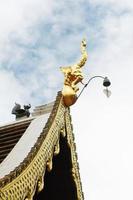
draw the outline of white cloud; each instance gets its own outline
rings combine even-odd
[[[131,12],[122,13],[124,7],[119,3],[124,1],[115,1],[114,10],[112,7],[106,7],[107,11],[103,21],[101,19],[101,30],[103,37],[100,43],[93,52],[90,52],[90,59],[88,62],[88,70],[90,71],[90,75],[108,75],[112,83],[111,91],[112,89],[112,98],[105,100],[99,90],[101,89],[100,85],[100,80],[90,84],[77,104],[72,108],[73,120],[77,143],[81,171],[83,182],[83,186],[85,193],[85,198],[93,200],[100,199],[132,199],[133,174],[132,171],[133,162],[132,155],[133,150],[132,143],[133,139],[132,132],[132,123],[133,105],[132,107],[133,96],[131,89],[133,82],[132,76],[133,72],[132,68],[133,58],[133,46],[132,37],[133,31],[132,20],[133,16]],[[102,7],[103,5],[103,14],[105,11],[105,5],[109,6],[111,2],[113,6],[114,1],[93,1],[94,5],[98,4]],[[131,8],[127,1],[125,8]],[[119,8],[118,13],[116,13],[116,7]]]
[[[79,44],[84,34],[87,38],[88,42],[89,59],[84,70],[86,77],[86,82],[92,75],[105,75],[109,77],[112,83],[111,89],[112,93],[111,99],[107,99],[102,92],[102,80],[92,81],[77,103],[73,106],[72,110],[74,129],[79,157],[83,190],[85,193],[85,199],[94,200],[100,200],[111,199],[118,200],[133,199],[132,191],[133,181],[133,177],[132,168],[133,164],[132,155],[132,118],[133,108],[132,104],[133,100],[132,89],[133,81],[132,76],[133,72],[132,68],[133,58],[133,25],[132,2],[128,0],[126,2],[122,0],[115,1],[113,0],[91,0],[87,1],[82,0],[74,1],[54,1],[30,0],[8,1],[0,2],[0,81],[1,79],[0,92],[1,96],[0,103],[0,122],[14,119],[9,114],[15,100],[22,104],[28,101],[34,105],[47,100],[52,100],[56,95],[56,90],[62,89],[63,75],[58,71],[61,65],[65,66],[74,62],[80,57]]]
[[[113,10],[117,10],[119,13],[119,9],[125,9],[123,10],[127,9],[131,10],[133,7],[132,0],[127,0],[125,3],[125,0],[116,0],[118,1],[112,0],[107,0],[109,1],[103,0],[89,0],[91,4],[96,6],[97,5],[104,6],[108,6],[108,10],[109,9],[113,8]]]
[[[1,84],[0,85],[0,92],[1,96],[0,101],[0,106],[1,110],[0,115],[0,123],[2,123],[10,119],[14,119],[13,115],[11,118],[11,111],[15,103],[15,102],[19,102],[23,104],[28,101],[30,97],[28,92],[25,88],[25,91],[22,86],[19,83],[14,76],[12,72],[8,72],[4,70],[1,70],[0,75]]]

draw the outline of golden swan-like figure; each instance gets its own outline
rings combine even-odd
[[[64,103],[66,106],[70,106],[74,104],[76,102],[77,98],[77,94],[76,94],[79,89],[77,85],[80,81],[82,84],[83,77],[82,68],[85,64],[87,60],[86,41],[84,38],[81,43],[81,52],[82,56],[79,62],[78,63],[71,66],[64,67],[60,67],[61,70],[64,74],[64,85],[62,91],[62,92]]]

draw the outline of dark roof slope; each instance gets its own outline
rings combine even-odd
[[[17,122],[18,123],[13,123],[13,124],[0,127],[0,164],[3,161],[13,148],[19,140],[23,134],[30,124],[32,119],[28,119],[30,120],[25,120]]]

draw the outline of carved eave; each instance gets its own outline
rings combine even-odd
[[[0,180],[0,200],[32,200],[35,194],[35,193],[39,192],[48,185],[44,185],[44,181],[46,172],[49,171],[50,174],[54,163],[52,163],[54,157],[60,154],[60,136],[65,137],[70,150],[71,164],[71,171],[70,171],[72,179],[74,180],[76,191],[77,200],[84,200],[81,184],[78,164],[77,160],[76,147],[75,147],[73,131],[71,121],[71,117],[69,112],[69,108],[64,105],[63,102],[61,92],[59,92],[50,115],[43,129],[34,145],[28,153],[24,160],[16,167],[2,178]],[[13,158],[9,161],[13,162]]]

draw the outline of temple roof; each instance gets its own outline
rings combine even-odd
[[[0,163],[4,160],[16,144],[19,140],[20,138],[23,134],[31,122],[32,119],[27,119],[29,120],[25,120],[10,124],[2,126],[1,128],[0,126]],[[1,163],[0,165],[1,167]],[[0,172],[1,174],[1,170]]]
[[[7,135],[8,133],[8,136],[11,135],[10,137],[5,136],[6,145],[4,146],[6,151],[9,147],[11,148],[14,144],[14,146],[9,154],[7,151],[7,156],[3,161],[0,166],[0,178],[4,177],[6,175],[21,163],[27,156],[31,149],[37,141],[38,137],[39,137],[41,132],[43,131],[44,125],[47,121],[49,116],[49,113],[45,114],[44,114],[34,119],[25,120],[21,121],[21,123],[14,124],[10,127],[9,131],[11,132],[6,132],[9,130],[6,128],[4,129],[7,134],[4,134]],[[11,162],[11,159],[14,158],[13,162]],[[0,155],[2,155],[1,149],[0,151]],[[2,145],[4,139],[2,138],[3,139],[1,143]],[[15,130],[14,128],[15,126]]]
[[[1,159],[0,168],[0,199],[3,200],[10,199],[8,200],[42,199],[51,200],[55,199],[62,200],[82,200],[83,196],[81,184],[77,159],[76,149],[74,141],[74,137],[72,129],[71,121],[71,117],[69,112],[69,108],[65,106],[63,102],[61,93],[59,92],[55,101],[49,104],[41,106],[36,107],[31,118],[24,119],[16,122],[11,123],[7,125],[0,127],[0,161]]]

